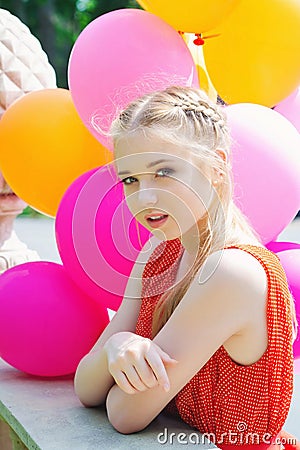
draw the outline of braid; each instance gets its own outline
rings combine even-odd
[[[199,103],[185,100],[182,100],[184,101],[174,103],[172,106],[181,108],[185,113],[192,112],[196,114],[200,114],[205,117],[203,118],[208,118],[215,124],[220,126],[221,127],[225,125],[225,122],[222,116],[214,109],[206,103],[204,102]]]

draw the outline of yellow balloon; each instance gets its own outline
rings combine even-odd
[[[58,89],[46,89],[28,93],[11,105],[4,113],[0,122],[0,168],[5,179],[16,194],[31,206],[39,211],[51,216],[55,216],[61,199],[68,186],[79,176],[90,169],[101,166],[112,161],[112,153],[100,144],[87,129],[79,117],[68,90],[56,88]]]
[[[180,0],[138,0],[138,3],[146,10],[162,18],[177,30],[180,31],[194,33],[202,33],[213,28],[223,21],[223,20],[232,10],[236,6],[240,0],[188,0],[184,1]]]
[[[196,45],[194,44],[195,36],[194,34],[184,33],[182,36],[186,43],[191,53],[197,69],[200,88],[206,92],[208,96],[212,101],[217,102],[217,92],[214,87],[210,79],[206,69],[205,63],[202,46]]]
[[[243,102],[256,103],[270,107],[274,106],[286,97],[300,85],[300,0],[241,0],[226,22],[210,32],[211,35],[219,35],[206,40],[203,48],[206,67],[213,84],[221,98],[228,103],[238,103]]]

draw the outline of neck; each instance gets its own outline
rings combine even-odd
[[[13,231],[14,221],[16,216],[14,215],[0,215],[0,249],[6,240],[10,238]]]
[[[189,256],[189,258],[194,260],[196,258],[198,251],[201,246],[201,242],[203,243],[204,238],[207,236],[208,229],[207,228],[207,217],[197,223],[184,234],[181,238],[181,242],[186,252]]]

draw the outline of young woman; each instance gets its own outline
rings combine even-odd
[[[238,445],[252,445],[256,448],[274,447],[288,413],[293,389],[293,360],[292,345],[295,326],[295,310],[284,272],[276,255],[265,248],[233,200],[232,177],[230,159],[230,139],[223,111],[200,90],[175,86],[162,91],[148,94],[129,105],[112,124],[111,133],[114,144],[115,167],[124,187],[127,203],[136,220],[153,232],[152,245],[146,244],[133,268],[121,306],[91,351],[80,361],[75,378],[75,390],[84,406],[95,406],[105,402],[110,423],[121,433],[131,433],[144,429],[163,409],[178,414],[187,423],[205,433],[210,433],[218,447],[225,449]]]

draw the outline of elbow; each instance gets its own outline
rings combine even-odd
[[[125,411],[125,414],[120,414],[120,412],[115,414],[111,413],[112,412],[107,411],[107,413],[109,421],[115,430],[120,433],[126,435],[135,433],[143,430],[147,425],[139,423],[139,421],[135,420],[134,419],[130,420]]]
[[[117,431],[122,434],[130,434],[138,432],[144,429],[148,425],[143,418],[143,414],[137,414],[135,409],[133,405],[129,402],[124,400],[122,392],[115,386],[110,390],[106,399],[106,407],[108,419],[110,423],[114,428]]]
[[[74,385],[74,390],[75,394],[79,400],[82,405],[87,408],[90,408],[99,406],[105,403],[105,398],[100,398],[96,396],[94,392],[90,392],[89,390],[84,387],[86,386],[79,382],[77,378],[75,376]]]
[[[87,408],[97,407],[102,405],[105,403],[105,399],[101,399],[93,397],[87,393],[75,387],[75,394],[79,400],[82,405],[86,408]]]

